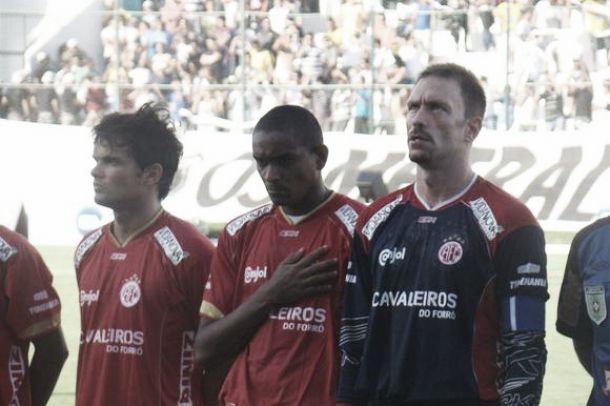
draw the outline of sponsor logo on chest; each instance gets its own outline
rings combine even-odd
[[[387,264],[392,264],[397,261],[401,261],[405,259],[406,251],[406,247],[398,248],[394,247],[390,249],[388,248],[381,251],[379,255],[378,260],[379,265],[384,266]]]
[[[113,328],[107,328],[105,329],[91,329],[86,332],[81,334],[81,344],[96,344],[104,346],[106,353],[112,353],[131,356],[143,356],[144,335],[143,331]]]
[[[280,321],[282,330],[289,331],[293,331],[309,333],[322,333],[326,330],[324,324],[326,321],[326,308],[308,307],[294,306],[292,307],[282,307],[271,312],[269,316],[270,319]]]
[[[264,280],[262,279],[267,279],[267,267],[266,265],[262,267],[260,266],[253,267],[249,266],[245,267],[244,276],[244,283],[247,284],[255,283],[259,281],[259,279]]]
[[[82,307],[86,305],[89,306],[93,303],[98,301],[99,299],[99,293],[100,293],[99,289],[97,290],[80,290],[80,306]]]

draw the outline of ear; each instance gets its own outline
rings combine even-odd
[[[316,156],[316,167],[318,170],[322,170],[325,166],[327,161],[328,155],[328,149],[325,144],[321,144],[321,145],[314,147],[314,153]]]
[[[468,143],[472,143],[478,135],[482,127],[482,117],[478,116],[474,116],[467,120],[466,125],[466,134],[465,139]]]
[[[155,185],[159,183],[163,173],[163,167],[158,163],[154,163],[145,168],[142,172],[142,180],[144,184],[149,185]]]

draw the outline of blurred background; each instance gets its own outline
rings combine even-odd
[[[571,341],[558,335],[554,328],[558,291],[569,245],[576,230],[610,212],[610,132],[610,1],[540,0],[89,0],[0,0],[0,170],[3,187],[0,197],[0,223],[20,228],[41,251],[54,275],[63,306],[63,325],[71,352],[50,405],[73,405],[79,335],[79,298],[72,265],[73,248],[84,233],[110,220],[111,214],[93,203],[89,171],[92,166],[90,128],[106,113],[118,110],[129,113],[149,101],[165,101],[178,126],[186,151],[172,191],[163,206],[195,224],[212,238],[230,218],[265,201],[266,194],[251,162],[249,132],[258,118],[275,105],[287,103],[308,107],[321,122],[331,153],[324,180],[335,190],[367,201],[412,181],[415,168],[406,158],[405,134],[405,104],[417,74],[430,63],[451,61],[464,65],[480,77],[489,100],[483,130],[472,151],[475,171],[495,182],[525,202],[546,229],[550,299],[547,305],[547,343],[549,354],[542,406],[584,406],[592,383],[574,356]]]

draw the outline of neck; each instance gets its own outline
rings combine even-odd
[[[427,171],[419,167],[416,176],[415,186],[420,197],[423,198],[429,207],[434,207],[443,202],[455,196],[460,192],[472,181],[474,174],[469,167],[463,169],[459,171]]]
[[[148,204],[141,205],[135,208],[125,209],[114,209],[114,220],[112,224],[112,232],[116,240],[121,244],[128,242],[132,237],[154,218],[157,216],[161,209],[160,201],[156,200]]]
[[[322,184],[321,187],[311,194],[311,199],[308,199],[308,202],[301,207],[293,207],[281,206],[284,213],[288,215],[295,216],[304,215],[309,213],[321,204],[331,195],[332,191],[327,188]]]

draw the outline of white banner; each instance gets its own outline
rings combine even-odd
[[[607,132],[595,134],[559,133],[527,133],[483,132],[475,142],[472,157],[474,170],[497,184],[526,203],[547,230],[575,230],[590,222],[597,214],[610,208],[610,170],[610,136]],[[94,204],[90,171],[93,166],[91,131],[86,128],[25,123],[0,120],[0,168],[3,186],[0,196],[0,223],[10,224],[10,217],[16,202],[24,202],[29,216],[31,240],[36,244],[76,244],[84,231],[110,220],[111,212]],[[266,202],[266,192],[251,158],[250,137],[216,133],[187,133],[182,138],[185,146],[183,159],[172,191],[163,204],[171,212],[191,222],[224,223],[241,213]],[[356,179],[361,170],[381,171],[389,191],[413,181],[416,166],[408,160],[405,136],[389,136],[326,134],[324,138],[330,150],[329,160],[323,173],[328,186],[357,199]]]

